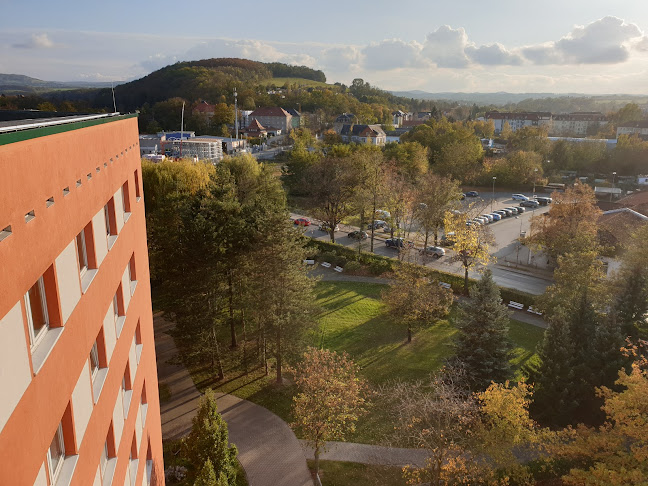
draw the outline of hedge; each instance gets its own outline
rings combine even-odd
[[[306,246],[317,250],[317,254],[313,258],[319,261],[327,261],[332,264],[344,267],[349,262],[356,262],[363,265],[369,266],[371,272],[377,275],[391,271],[401,262],[385,256],[365,252],[358,254],[357,250],[338,244],[314,239],[310,239]],[[455,293],[463,293],[464,281],[463,276],[434,269],[427,269],[430,277],[441,282],[449,283]],[[500,293],[504,302],[514,301],[528,306],[535,305],[537,296],[514,289],[500,287]],[[469,279],[469,286],[477,282],[473,279]]]

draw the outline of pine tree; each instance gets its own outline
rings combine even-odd
[[[212,463],[209,457],[204,464],[201,470],[194,483],[194,486],[228,486],[230,485],[224,472],[221,471],[218,477],[217,476]]]
[[[499,289],[495,284],[490,270],[486,270],[477,285],[471,289],[469,301],[461,305],[461,313],[460,322],[458,326],[460,331],[456,343],[456,354],[455,359],[465,366],[468,375],[475,391],[483,391],[490,385],[491,381],[501,383],[510,378],[512,372],[510,363],[512,343],[508,335],[509,314],[507,308],[502,304]]]
[[[197,414],[192,421],[192,431],[183,443],[185,456],[202,477],[204,472],[207,478],[210,478],[207,462],[211,464],[214,475],[218,475],[218,486],[234,484],[237,475],[236,471],[237,449],[235,445],[230,446],[228,442],[228,432],[227,425],[217,410],[216,398],[212,390],[208,390],[201,400]]]

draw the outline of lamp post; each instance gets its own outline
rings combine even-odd
[[[495,186],[496,176],[493,176],[492,178],[493,182],[492,191],[491,208],[491,214],[493,211],[493,202],[495,197],[495,193],[494,192]]]
[[[618,173],[614,172],[611,174],[613,175],[612,188],[616,187],[615,186],[615,182],[616,174]],[[610,201],[611,203],[613,197],[613,193],[611,190],[610,197]]]

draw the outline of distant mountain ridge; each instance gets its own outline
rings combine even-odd
[[[496,92],[489,93],[477,92],[466,93],[460,92],[443,92],[433,93],[420,90],[411,90],[409,91],[390,91],[393,95],[409,98],[428,100],[444,100],[469,103],[503,105],[515,103],[531,99],[564,98],[594,98],[603,101],[629,100],[641,102],[648,102],[648,95],[606,94],[598,94],[594,95],[579,93],[550,93],[546,92],[540,93],[520,93]]]
[[[0,73],[0,93],[9,94],[29,94],[40,93],[53,90],[83,88],[101,88],[111,86],[110,82],[73,81],[67,82],[47,81],[19,74],[8,74]]]

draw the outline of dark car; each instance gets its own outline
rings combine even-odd
[[[528,200],[526,201],[522,201],[520,204],[521,207],[525,207],[536,208],[540,205],[539,204],[537,201],[532,200]]]
[[[511,211],[513,215],[521,214],[521,213],[525,212],[525,208],[523,207],[508,207],[504,209],[506,210],[510,210]]]
[[[418,252],[423,255],[431,256],[436,259],[437,259],[445,255],[445,251],[443,248],[435,246],[428,246],[427,248],[423,248]]]
[[[469,191],[465,193],[466,198],[467,197],[478,197],[479,195],[480,194],[476,191]]]
[[[537,200],[538,204],[545,206],[551,203],[552,203],[552,198],[548,197],[536,197],[536,202]]]
[[[443,246],[450,247],[454,246],[455,242],[452,238],[455,236],[455,232],[450,232],[446,235],[443,235],[440,239],[440,244]]]
[[[381,220],[376,220],[367,225],[367,229],[372,229],[372,225],[373,227],[373,229],[378,229],[387,226],[387,224],[385,221]]]
[[[357,239],[361,239],[363,240],[368,238],[368,234],[366,232],[362,231],[353,231],[346,235],[350,238]]]
[[[411,248],[413,247],[413,243],[409,241],[405,242],[403,238],[390,238],[386,240],[385,239],[385,243],[388,248],[396,248],[398,249],[403,248]]]

